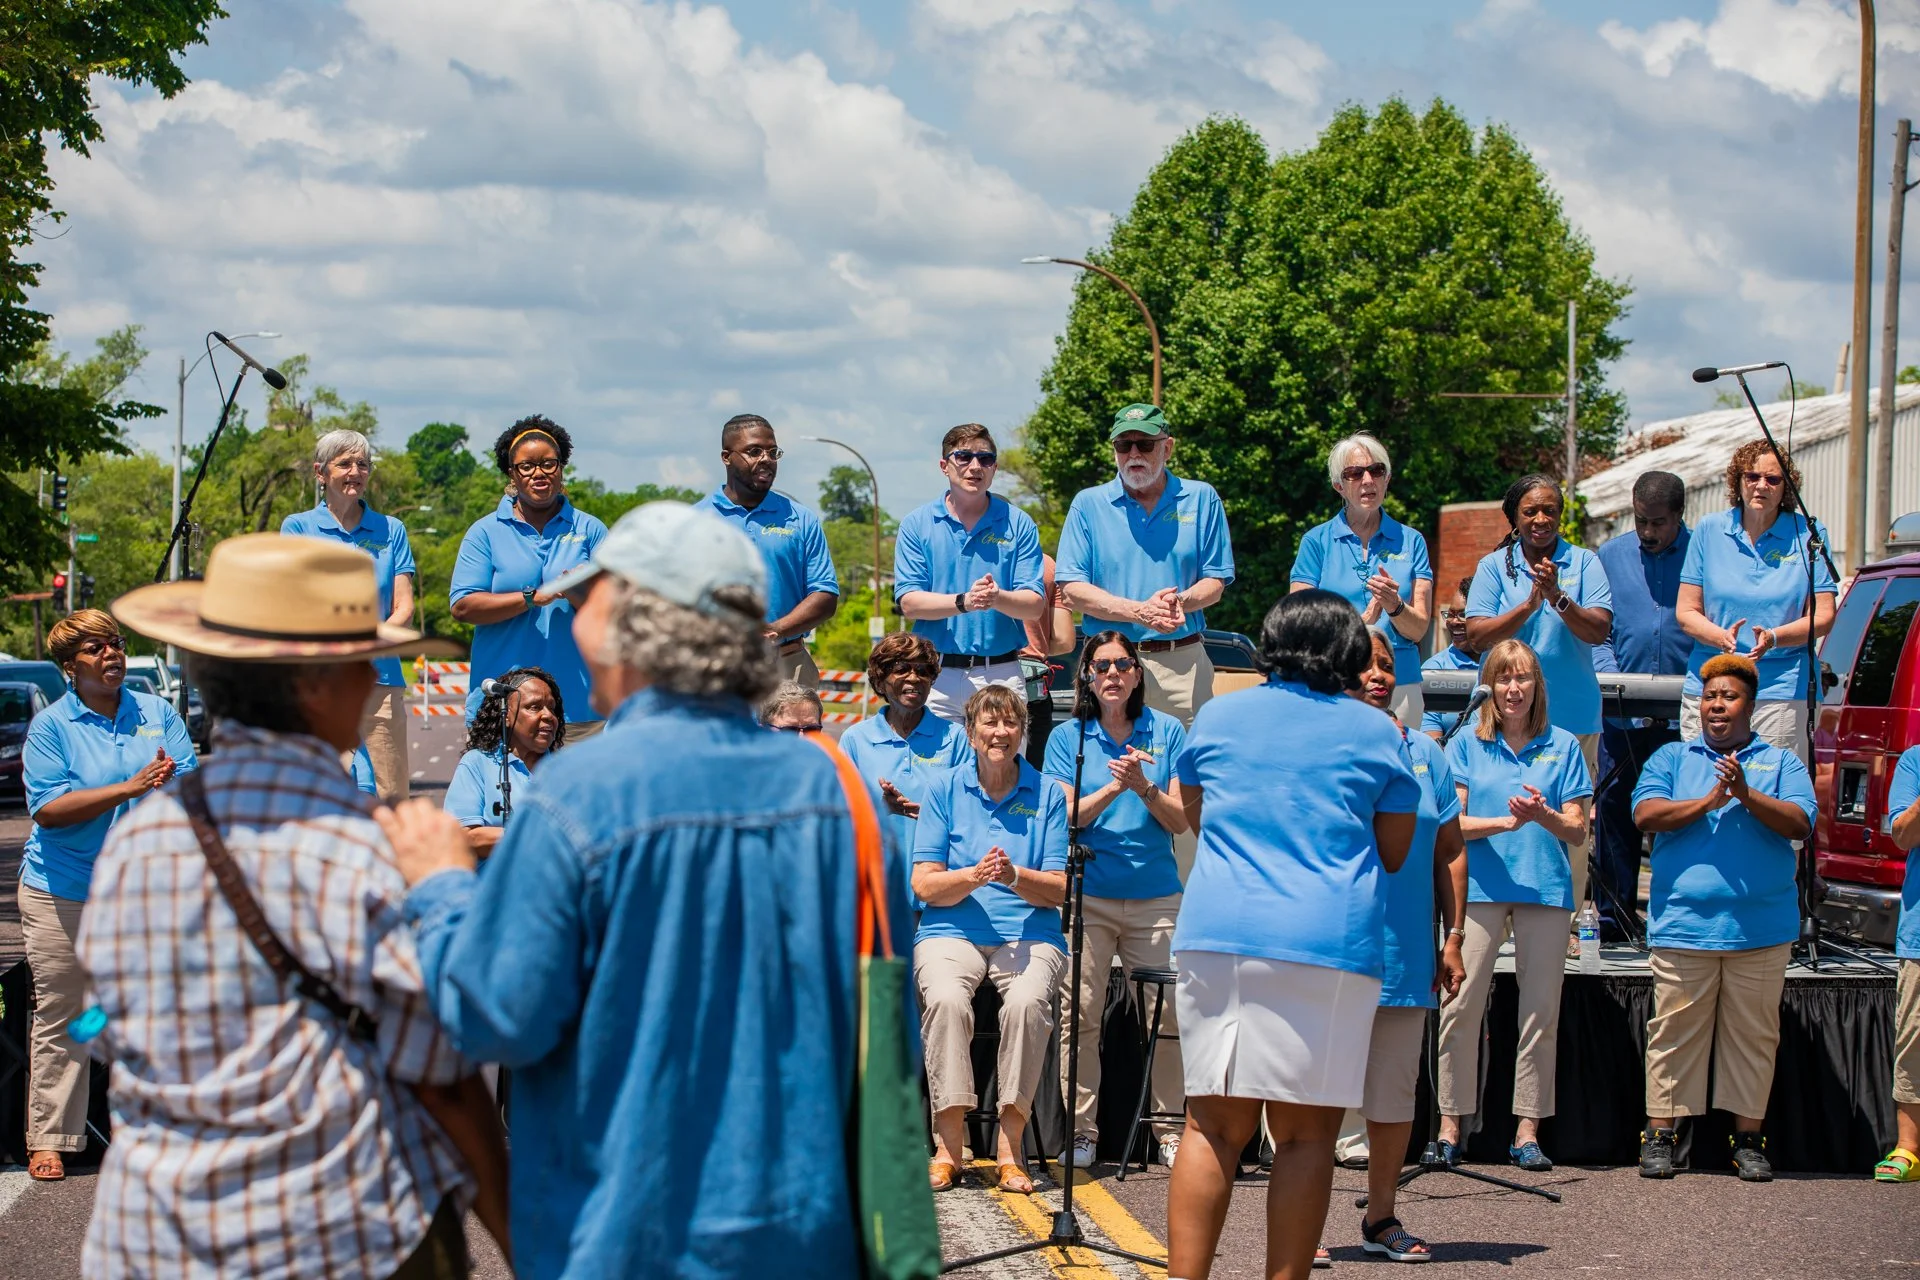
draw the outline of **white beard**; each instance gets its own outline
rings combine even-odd
[[[1166,466],[1165,462],[1151,463],[1145,476],[1137,484],[1130,468],[1126,467],[1119,468],[1118,475],[1124,488],[1130,491],[1137,492],[1153,487],[1161,481],[1165,474]]]

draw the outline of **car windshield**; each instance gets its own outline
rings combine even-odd
[[[25,724],[32,718],[32,702],[30,694],[26,690],[14,688],[0,688],[0,724]]]

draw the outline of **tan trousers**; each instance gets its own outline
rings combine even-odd
[[[1497,953],[1509,930],[1514,938],[1520,1026],[1513,1103],[1515,1116],[1538,1119],[1554,1115],[1556,1102],[1557,1034],[1570,913],[1559,908],[1532,904],[1468,903],[1466,910],[1463,958],[1467,976],[1458,997],[1441,1009],[1439,1027],[1438,1106],[1446,1116],[1478,1113],[1479,1063],[1483,1026]]]
[[[35,1005],[31,1031],[26,1146],[29,1151],[80,1152],[85,1146],[91,1063],[86,1049],[69,1039],[65,1028],[86,1009],[87,978],[75,954],[74,943],[80,924],[84,903],[56,897],[21,883],[17,896],[24,946],[32,976]]]
[[[360,727],[360,735],[368,750],[380,798],[392,805],[410,797],[410,772],[408,742],[408,715],[405,686],[375,685],[363,710]]]
[[[1215,671],[1204,643],[1158,652],[1141,652],[1145,679],[1145,702],[1148,707],[1179,719],[1184,728],[1191,729],[1195,714],[1212,696]],[[1173,836],[1173,849],[1176,865],[1182,884],[1186,884],[1197,850],[1197,833],[1189,830]]]
[[[997,1067],[999,1105],[1016,1107],[1023,1115],[1030,1115],[1054,1023],[1053,1004],[1068,957],[1050,943],[1016,942],[990,948],[955,938],[929,938],[914,948],[915,975],[922,1005],[923,1047],[932,1106],[936,1112],[977,1103],[969,1051],[974,1030],[973,996],[983,979],[993,982],[1002,1000]]]
[[[1898,970],[1894,1043],[1893,1098],[1896,1103],[1912,1106],[1920,1104],[1920,960],[1900,960]]]
[[[1807,718],[1805,700],[1761,699],[1754,704],[1751,726],[1755,736],[1783,750],[1791,752],[1805,764]],[[1698,695],[1683,695],[1680,712],[1680,730],[1683,740],[1692,740],[1702,735]]]
[[[1172,969],[1171,941],[1181,900],[1178,894],[1159,898],[1134,900],[1086,897],[1080,993],[1079,1088],[1075,1096],[1073,1133],[1096,1139],[1098,1135],[1097,1103],[1101,1079],[1100,1034],[1112,963],[1116,953],[1125,971],[1140,967]],[[1164,1040],[1156,1044],[1150,1109],[1172,1113],[1183,1110],[1184,1094],[1179,1041]],[[1177,1032],[1173,991],[1167,990],[1161,1014],[1161,1032],[1168,1035]],[[1155,1140],[1182,1130],[1179,1122],[1153,1123]],[[1060,1057],[1062,1097],[1068,1097],[1067,1046],[1063,1041]],[[1143,1031],[1151,1024],[1153,993],[1149,988],[1146,1005],[1138,1011]],[[1071,976],[1071,966],[1063,966],[1063,994]]]
[[[1709,1051],[1713,1055],[1714,1105],[1737,1116],[1763,1120],[1767,1109],[1779,1036],[1781,999],[1791,943],[1734,952],[1655,947],[1649,963],[1654,980],[1655,1012],[1649,1021],[1646,1063],[1646,1106],[1649,1117],[1696,1116],[1707,1112]]]
[[[776,671],[780,680],[791,680],[809,689],[818,690],[821,683],[819,670],[811,653],[803,644],[790,653],[780,653],[775,656]]]

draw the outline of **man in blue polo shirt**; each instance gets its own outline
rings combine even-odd
[[[1420,664],[1422,672],[1478,670],[1484,654],[1472,647],[1467,634],[1466,599],[1471,587],[1471,578],[1458,581],[1455,594],[1437,611],[1443,632],[1449,640],[1448,647],[1435,653]],[[1459,723],[1460,731],[1469,731],[1469,724],[1462,719],[1462,712],[1446,712],[1423,710],[1420,729],[1435,740],[1445,739]]]
[[[961,424],[944,435],[939,466],[948,481],[948,492],[903,518],[896,537],[895,598],[900,614],[913,621],[913,630],[931,640],[940,655],[940,671],[926,708],[943,719],[960,722],[968,697],[989,684],[1002,684],[1024,694],[1025,683],[1018,657],[1028,638],[1023,623],[1040,617],[1044,607],[1041,550],[1037,527],[1028,515],[989,490],[997,471],[998,452],[989,430],[978,424]]]
[[[1685,483],[1677,474],[1651,470],[1638,476],[1632,488],[1633,531],[1607,540],[1596,553],[1607,575],[1613,598],[1613,623],[1609,639],[1593,649],[1595,671],[1679,676],[1686,672],[1692,641],[1679,626],[1674,611],[1691,536],[1684,520]],[[1632,798],[1644,762],[1660,747],[1680,740],[1677,717],[1672,720],[1609,716],[1603,722],[1595,807],[1596,898],[1604,941],[1624,941],[1637,934],[1636,907],[1643,837],[1632,821]]]
[[[1056,576],[1068,605],[1108,623],[1138,644],[1146,674],[1146,704],[1191,726],[1195,712],[1212,694],[1213,668],[1203,644],[1204,610],[1219,601],[1235,574],[1232,548],[1221,501],[1212,485],[1171,475],[1166,468],[1175,445],[1162,410],[1152,405],[1132,403],[1117,412],[1108,435],[1115,454],[1116,479],[1076,494],[1061,531]]]
[[[839,603],[838,581],[822,525],[814,513],[773,490],[782,453],[770,422],[757,414],[739,414],[722,425],[721,456],[728,480],[708,498],[708,506],[717,514],[741,528],[758,547],[768,568],[767,635],[778,647],[779,677],[816,690],[820,684],[818,667],[805,645],[805,636],[833,616]]]

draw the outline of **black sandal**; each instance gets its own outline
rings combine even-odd
[[[1422,1263],[1432,1261],[1432,1253],[1425,1241],[1409,1233],[1397,1217],[1389,1217],[1370,1227],[1363,1214],[1362,1224],[1363,1248],[1367,1253],[1382,1255],[1395,1262]]]

